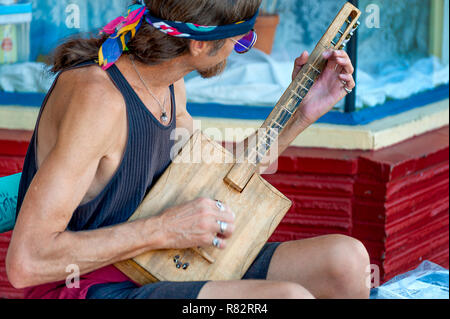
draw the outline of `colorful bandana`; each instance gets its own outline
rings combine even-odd
[[[234,24],[221,26],[207,26],[190,23],[163,20],[155,17],[150,14],[145,5],[141,4],[134,4],[129,6],[127,16],[119,17],[107,24],[99,34],[107,34],[111,36],[104,42],[99,51],[99,65],[105,70],[112,66],[120,57],[124,51],[128,51],[127,45],[132,38],[136,35],[142,24],[143,18],[151,25],[160,31],[170,36],[196,40],[201,41],[211,41],[229,38],[247,33],[253,29],[259,12],[256,13],[250,20],[240,21]]]

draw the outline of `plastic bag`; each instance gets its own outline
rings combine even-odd
[[[446,269],[429,261],[425,261],[416,269],[394,278],[380,287],[372,290],[371,295],[371,299],[449,299],[449,270]]]
[[[18,192],[21,177],[22,173],[6,177],[0,178],[0,233],[11,231],[14,227],[15,223]]]

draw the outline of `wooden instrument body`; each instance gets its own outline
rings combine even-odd
[[[125,273],[134,281],[142,285],[157,281],[192,281],[241,279],[291,206],[291,201],[256,173],[241,193],[233,189],[223,181],[235,163],[234,155],[199,131],[192,136],[190,140],[152,189],[130,220],[134,220],[159,215],[167,209],[201,197],[221,200],[236,213],[235,231],[232,237],[227,242],[227,247],[224,251],[211,247],[203,250],[215,261],[210,262],[192,249],[180,250],[165,250],[153,251],[140,255],[132,260],[116,264],[116,267]],[[183,263],[190,263],[187,269],[177,268],[174,260],[175,256],[179,256]]]

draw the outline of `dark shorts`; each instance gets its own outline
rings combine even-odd
[[[208,281],[200,282],[160,282],[140,287],[131,282],[107,284],[101,284],[93,286],[88,290],[86,299],[192,299],[197,299],[199,292]],[[266,280],[270,263],[273,255],[280,243],[268,243],[263,248],[255,260],[242,279],[245,280]]]

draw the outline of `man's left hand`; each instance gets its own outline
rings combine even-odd
[[[302,105],[295,116],[298,120],[311,125],[328,112],[341,100],[348,94],[344,87],[350,90],[355,89],[355,82],[353,76],[354,68],[348,55],[345,51],[339,50],[332,50],[324,52],[324,57],[327,61],[327,65],[312,87],[304,100]],[[303,66],[307,63],[309,56],[308,52],[305,51],[300,57],[296,59],[293,74],[293,80],[297,76]]]

